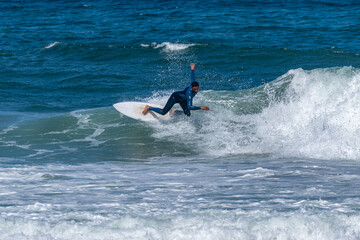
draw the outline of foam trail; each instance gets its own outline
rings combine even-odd
[[[187,49],[190,47],[197,45],[198,44],[190,44],[178,43],[164,42],[160,44],[159,44],[155,42],[150,45],[148,44],[141,44],[142,47],[151,47],[155,49],[161,48],[165,52],[171,52],[182,51]]]
[[[49,49],[61,43],[56,41],[44,47],[45,49]]]

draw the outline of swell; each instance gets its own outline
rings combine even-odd
[[[360,99],[360,70],[352,67],[307,70],[299,69],[291,70],[270,83],[252,89],[236,91],[215,91],[209,90],[200,92],[194,101],[194,105],[210,107],[211,111],[194,111],[190,118],[184,118],[167,123],[146,123],[128,118],[117,112],[111,107],[74,111],[64,114],[24,122],[3,128],[0,135],[0,141],[3,157],[13,156],[18,158],[50,160],[55,159],[72,159],[76,161],[116,160],[129,158],[136,159],[145,159],[158,156],[182,156],[203,155],[220,156],[263,154],[278,157],[299,157],[329,159],[358,159],[360,155],[358,148],[360,127],[356,120],[360,117],[359,103]],[[154,92],[151,97],[144,98],[140,97],[136,100],[164,105],[171,91]]]

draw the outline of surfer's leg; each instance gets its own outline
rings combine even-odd
[[[164,115],[168,113],[174,105],[174,104],[178,102],[179,96],[178,96],[179,94],[175,92],[175,93],[172,94],[168,100],[164,108],[162,109],[153,107],[149,107],[148,111],[149,110],[153,111],[162,115]]]
[[[183,110],[183,112],[186,116],[190,116],[191,114],[186,101],[182,101],[179,103]]]
[[[163,109],[153,107],[149,107],[149,110],[153,111],[162,115],[166,115],[164,114],[163,113]]]
[[[173,115],[178,116],[182,115],[185,113],[183,111],[179,110],[173,110]]]
[[[164,115],[171,110],[171,109],[174,105],[174,104],[179,102],[179,98],[180,98],[179,94],[176,92],[174,92],[170,97],[163,109],[163,113]]]

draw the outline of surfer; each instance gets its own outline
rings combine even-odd
[[[174,110],[171,112],[176,115],[185,114],[186,116],[190,116],[190,110],[211,110],[206,106],[198,107],[192,105],[192,101],[195,95],[198,93],[199,89],[199,84],[195,79],[195,64],[193,63],[190,65],[191,69],[191,84],[182,91],[173,92],[163,109],[159,108],[151,107],[148,105],[146,105],[142,113],[145,115],[147,114],[149,110],[164,115],[169,112],[174,105],[174,104],[179,103],[183,110],[184,111]]]

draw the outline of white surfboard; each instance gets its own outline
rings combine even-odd
[[[152,107],[162,108],[163,107],[155,104],[154,104],[139,102],[121,102],[113,105],[116,110],[125,115],[131,118],[144,121],[153,121],[170,120],[171,116],[170,117],[170,112],[165,115],[163,115],[150,111],[145,115],[142,114],[142,110],[143,111],[145,106],[148,105]]]

